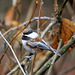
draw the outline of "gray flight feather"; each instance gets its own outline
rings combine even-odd
[[[49,43],[48,45],[42,38],[42,42],[33,42],[29,41],[28,44],[29,45],[32,47],[39,48],[45,50],[49,50],[55,53],[56,53],[56,50],[54,49],[50,46],[49,47]],[[60,55],[62,54],[58,53],[59,56],[62,56]]]
[[[38,48],[46,50],[49,50],[49,47],[43,43],[41,42],[28,42],[28,46],[29,45],[32,47]]]

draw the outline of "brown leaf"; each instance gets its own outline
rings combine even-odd
[[[62,18],[61,28],[61,32],[59,36],[59,32],[54,39],[52,44],[50,45],[54,48],[57,49],[59,41],[59,39],[60,35],[63,40],[65,45],[67,43],[73,35],[75,31],[75,26],[73,22],[69,20],[64,18],[63,20]],[[69,52],[71,52],[71,48],[70,47]]]
[[[61,36],[64,42],[69,40],[72,36],[75,31],[75,27],[74,23],[67,19],[62,19],[62,21],[61,32]]]
[[[10,26],[12,21],[13,21],[14,11],[15,11],[15,7],[11,7],[7,12],[5,16],[5,24],[6,26]]]
[[[57,49],[59,41],[59,35],[57,34],[54,39],[52,45],[51,43],[51,47],[54,47],[52,48]]]

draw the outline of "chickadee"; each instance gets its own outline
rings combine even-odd
[[[40,37],[39,36],[38,34],[31,29],[25,29],[22,36],[22,43],[25,49],[29,52],[33,54],[35,54],[44,50],[48,50],[54,52],[52,53],[56,53],[56,50],[54,49],[48,44]],[[59,56],[62,56],[60,55],[62,54],[58,53]]]

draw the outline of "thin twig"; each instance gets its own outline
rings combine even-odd
[[[67,10],[67,11],[71,17],[72,16],[74,15],[74,11],[70,4],[70,2],[68,2],[66,6]]]
[[[54,63],[59,52],[59,50],[62,44],[62,39],[60,39],[59,43],[56,54],[55,54],[52,62],[48,72],[48,75],[51,75],[51,73]]]
[[[10,29],[6,31],[3,35],[4,36],[12,30],[12,28],[10,28]],[[0,35],[0,40],[2,38]]]
[[[29,65],[24,65],[24,70],[25,68],[26,75],[29,75],[27,70],[28,66]]]
[[[21,65],[13,49],[12,48],[12,47],[2,34],[0,31],[0,34],[5,41],[7,43],[11,50],[19,66],[24,75],[26,75],[22,67],[21,66]],[[7,75],[9,75],[8,73]]]
[[[61,9],[59,13],[59,15],[60,17],[66,4],[69,0],[65,0],[65,2],[63,4]]]
[[[20,20],[21,12],[22,3],[20,2],[23,0],[17,0],[16,8],[15,8],[17,12],[16,11],[16,16],[15,17],[18,22]]]
[[[41,0],[40,3],[39,15],[38,18],[39,16],[38,21],[37,28],[37,32],[39,35],[39,31],[40,21],[41,11],[43,3],[43,0]]]
[[[10,70],[12,71],[7,74],[10,75],[12,74],[19,69],[19,65],[17,65],[14,69]],[[26,59],[24,59],[21,63],[21,65],[25,65],[26,61]]]
[[[10,56],[6,53],[6,54],[10,60],[11,60],[15,63],[17,63],[15,59],[14,58]]]
[[[14,6],[15,7],[17,3],[17,0],[12,0],[12,6]]]
[[[42,39],[46,34],[52,27],[53,26],[57,23],[57,20],[55,20],[51,22],[46,28],[43,32],[41,36]]]
[[[34,64],[36,56],[35,54],[33,57],[33,58],[31,66],[31,75],[33,75],[33,69],[35,64]]]
[[[47,22],[48,24],[49,19],[45,21],[41,26],[42,28]]]
[[[55,17],[59,16],[58,15],[58,5],[57,0],[54,0],[54,7]]]
[[[72,67],[68,69],[64,72],[57,75],[62,75],[66,74],[74,69],[75,69],[75,66],[72,66]]]
[[[10,70],[12,71],[7,74],[10,75],[14,73],[15,71],[19,69],[19,65],[18,65],[12,70]],[[26,61],[26,59],[22,61],[21,64],[21,65],[25,65]]]
[[[69,41],[66,43],[68,44],[66,44],[60,49],[59,54],[60,52],[62,56],[74,43],[75,45],[75,35],[73,35]],[[49,68],[54,57],[54,56],[46,62],[34,75],[40,75],[44,72]],[[58,55],[55,61],[56,62],[60,57]]]

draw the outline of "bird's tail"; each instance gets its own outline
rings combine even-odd
[[[52,50],[49,50],[54,52],[52,53],[56,53],[57,51],[51,47],[50,48]],[[59,56],[62,56],[60,55],[62,54],[58,53]]]

